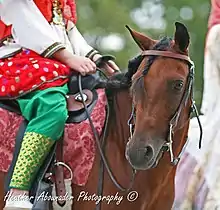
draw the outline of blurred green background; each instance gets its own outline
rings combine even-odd
[[[142,32],[150,36],[154,39],[157,39],[165,35],[173,37],[175,21],[179,21],[185,24],[190,32],[191,40],[190,52],[191,58],[195,63],[196,67],[195,90],[195,99],[198,106],[200,106],[203,88],[203,62],[205,39],[207,31],[207,24],[210,8],[210,0],[88,0],[76,0],[78,17],[78,28],[90,45],[101,51],[101,52],[113,54],[117,59],[117,63],[124,72],[127,67],[128,60],[139,53],[139,49],[130,36],[130,35],[125,27],[126,24],[138,31]]]

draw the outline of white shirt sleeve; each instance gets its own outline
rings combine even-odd
[[[71,43],[72,47],[74,50],[75,54],[82,56],[86,56],[92,49],[93,51],[93,49],[87,42],[80,33],[75,25],[75,24],[70,21],[69,20],[67,27],[67,31],[69,39]]]
[[[18,44],[25,48],[31,49],[39,54],[41,54],[51,46],[52,46],[56,43],[60,43],[60,39],[53,31],[50,25],[32,0],[4,0],[0,5],[0,16],[2,21],[7,25],[12,25],[12,33],[13,37]]]

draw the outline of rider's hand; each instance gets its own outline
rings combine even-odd
[[[88,58],[71,54],[70,52],[65,49],[60,49],[62,50],[59,50],[53,54],[53,57],[61,62],[66,65],[70,67],[71,69],[76,71],[82,74],[83,76],[87,74],[91,74],[96,72],[96,64]]]
[[[72,58],[67,61],[67,65],[72,69],[82,74],[83,76],[87,74],[91,74],[96,72],[96,64],[88,58],[80,56],[74,55]]]
[[[114,74],[116,70],[117,71],[120,71],[119,68],[114,61],[110,60],[109,61],[105,63],[103,67],[107,72],[110,76]],[[95,54],[97,55],[94,55],[93,60],[95,62],[101,57],[103,56],[99,54]]]

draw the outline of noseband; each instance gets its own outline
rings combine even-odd
[[[181,151],[177,157],[174,157],[173,150],[173,140],[174,130],[176,127],[178,123],[181,112],[184,106],[186,106],[189,99],[190,97],[191,103],[191,112],[194,112],[199,124],[200,131],[199,148],[201,148],[202,134],[203,134],[202,127],[199,117],[199,116],[195,102],[193,98],[193,89],[194,75],[194,71],[195,67],[193,62],[189,57],[185,55],[179,54],[169,51],[149,50],[147,50],[142,52],[142,57],[149,56],[159,56],[172,58],[180,60],[185,61],[188,63],[189,69],[189,73],[187,79],[186,87],[183,96],[179,105],[176,111],[171,119],[169,123],[169,131],[167,139],[167,141],[163,147],[162,148],[163,152],[166,147],[165,151],[169,151],[171,160],[170,160],[172,165],[177,165],[182,154],[187,144],[187,141]],[[130,130],[130,136],[129,140],[132,138],[135,124],[131,122],[135,117],[135,109],[133,104],[132,109],[132,111],[130,119],[129,118],[128,123]],[[142,73],[141,77],[145,76]]]

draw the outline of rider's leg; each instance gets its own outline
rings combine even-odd
[[[33,92],[18,100],[23,115],[29,122],[22,143],[21,149],[16,163],[10,184],[11,192],[15,195],[27,193],[30,189],[34,178],[39,168],[43,162],[55,141],[59,139],[63,134],[65,123],[68,116],[66,105],[66,100],[65,96],[68,91],[67,85],[61,87],[50,88],[42,91]],[[23,209],[18,205],[24,205],[9,200],[6,204],[6,210],[8,206],[16,206],[17,209]],[[31,207],[30,201],[28,205]]]

